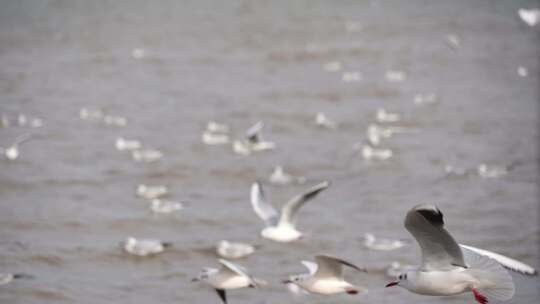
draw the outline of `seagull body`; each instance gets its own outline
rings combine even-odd
[[[263,122],[258,122],[249,129],[246,133],[246,138],[242,140],[235,140],[233,144],[233,151],[238,154],[243,155],[249,155],[253,152],[258,152],[270,150],[275,149],[276,145],[274,142],[264,141],[261,134],[264,126]]]
[[[419,106],[423,105],[434,104],[438,102],[438,98],[436,94],[434,93],[428,93],[424,94],[417,94],[415,95],[413,100],[414,104]]]
[[[13,144],[12,144],[6,148],[1,148],[0,146],[0,153],[4,155],[7,160],[15,160],[19,157],[20,153],[19,150],[19,146],[20,146],[31,138],[32,134],[24,134],[26,135],[19,136]]]
[[[397,279],[399,275],[408,271],[417,269],[417,266],[407,264],[403,264],[397,261],[394,261],[387,267],[385,272],[386,276],[387,276],[393,279]]]
[[[228,126],[225,124],[218,123],[214,121],[209,121],[207,124],[206,130],[210,132],[217,133],[228,133],[229,131],[229,126]]]
[[[202,142],[208,145],[217,145],[228,144],[230,141],[229,136],[226,134],[222,134],[209,131],[204,131],[202,135]]]
[[[401,117],[398,113],[394,113],[388,112],[383,108],[378,108],[376,112],[376,120],[381,123],[389,123],[396,122],[400,121]]]
[[[130,151],[140,149],[142,148],[142,145],[140,141],[136,140],[132,140],[126,139],[122,137],[118,137],[115,142],[115,146],[117,150],[122,151]]]
[[[82,120],[98,120],[102,118],[104,114],[103,111],[99,110],[96,110],[85,108],[84,107],[80,109],[79,115]]]
[[[376,238],[373,234],[369,233],[365,233],[364,240],[364,245],[368,248],[374,250],[385,251],[389,251],[398,249],[403,247],[408,244],[406,242],[402,240],[398,240],[386,239]]]
[[[265,283],[252,277],[247,273],[246,269],[229,261],[222,259],[217,259],[221,265],[221,269],[209,268],[203,268],[197,277],[191,281],[202,281],[208,284],[215,289],[224,304],[227,304],[226,294],[225,290],[232,289],[236,289],[248,287],[256,287],[259,285],[264,285]]]
[[[310,293],[329,295],[341,293],[355,294],[362,293],[366,293],[368,289],[355,286],[345,280],[343,276],[343,264],[360,271],[366,271],[350,263],[337,258],[323,255],[319,255],[315,257],[316,263],[308,261],[302,261],[302,264],[308,268],[309,273],[291,276],[288,280],[284,281],[284,283],[294,283]]]
[[[216,253],[220,256],[227,259],[237,259],[245,257],[254,253],[255,249],[255,246],[248,244],[236,242],[230,242],[225,240],[221,240],[216,246]]]
[[[361,154],[362,152],[362,157],[366,160],[386,160],[390,159],[393,155],[393,151],[391,149],[387,149],[375,148],[369,145],[364,145],[363,144]]]
[[[332,120],[331,120],[322,112],[318,112],[316,115],[315,120],[315,124],[318,126],[330,129],[336,129],[338,126],[336,122]]]
[[[138,162],[153,162],[157,161],[163,157],[163,153],[161,151],[153,149],[147,149],[143,150],[136,150],[132,151],[132,159]]]
[[[157,254],[163,252],[167,248],[172,246],[172,243],[164,242],[159,240],[151,239],[137,239],[133,237],[128,237],[125,241],[121,243],[123,250],[130,254],[143,257]]]
[[[265,200],[261,184],[257,182],[252,185],[251,190],[251,204],[256,214],[266,223],[266,227],[261,232],[262,237],[278,242],[289,242],[297,240],[302,237],[302,233],[296,229],[296,224],[297,214],[300,208],[308,201],[315,197],[321,191],[327,188],[330,184],[327,180],[313,187],[303,194],[295,196],[286,203],[281,209],[279,214],[273,206]]]
[[[183,208],[183,204],[179,202],[164,200],[163,200],[155,198],[151,200],[150,209],[155,213],[161,213],[165,214],[170,213],[184,209]]]
[[[385,73],[385,77],[388,82],[402,82],[406,79],[406,75],[405,72],[397,70],[390,70]]]
[[[306,178],[302,177],[297,177],[285,172],[282,166],[276,166],[273,171],[269,178],[269,182],[275,185],[285,185],[293,183],[304,183]]]
[[[141,197],[148,199],[156,199],[165,195],[168,194],[168,190],[167,186],[162,185],[158,185],[152,186],[151,185],[139,184],[136,190],[136,194]]]
[[[508,173],[508,168],[504,166],[498,166],[494,165],[490,166],[486,164],[479,164],[477,168],[477,172],[480,177],[487,178],[498,178],[502,177]]]
[[[540,20],[540,10],[538,9],[533,9],[529,10],[525,9],[518,9],[518,14],[523,21],[528,25],[532,27],[536,25]]]
[[[443,215],[438,208],[432,205],[418,205],[409,211],[405,219],[405,227],[413,235],[420,246],[422,253],[422,264],[419,268],[400,274],[397,281],[389,283],[385,287],[400,286],[412,292],[425,295],[443,296],[460,294],[466,292],[472,292],[475,298],[479,303],[484,304],[492,297],[503,301],[511,299],[514,293],[514,286],[513,279],[502,265],[525,273],[527,269],[522,268],[523,263],[504,257],[512,262],[505,261],[501,259],[497,260],[493,258],[494,254],[488,255],[457,244],[453,238],[444,227]]]

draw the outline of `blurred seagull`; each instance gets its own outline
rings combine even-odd
[[[237,259],[245,257],[254,253],[255,249],[255,246],[249,244],[237,242],[230,242],[226,240],[222,240],[217,243],[216,248],[216,252],[220,257],[228,259]]]
[[[213,121],[209,121],[207,124],[206,130],[210,132],[219,133],[228,133],[229,131],[229,126],[225,124],[223,124]]]
[[[400,121],[401,117],[398,113],[391,113],[386,110],[387,109],[382,108],[378,108],[376,112],[376,120],[381,123],[387,123],[396,122]]]
[[[414,104],[418,106],[432,104],[434,104],[438,102],[438,98],[436,94],[434,93],[426,93],[424,94],[416,94],[413,99]]]
[[[448,46],[455,50],[457,50],[461,45],[461,40],[457,35],[453,34],[450,34],[446,35],[446,42]]]
[[[139,184],[136,189],[136,194],[141,197],[148,199],[155,199],[161,197],[169,193],[167,186],[162,185],[158,185],[152,186],[143,184]]]
[[[19,279],[30,279],[34,277],[32,276],[27,274],[17,273],[0,273],[0,286],[3,285],[9,284],[10,283],[14,280]]]
[[[115,142],[115,146],[117,150],[122,151],[130,151],[140,149],[142,148],[142,145],[140,141],[136,140],[132,140],[126,139],[122,137],[118,137]]]
[[[377,238],[371,233],[365,233],[364,238],[364,245],[369,249],[383,251],[389,251],[398,249],[403,247],[409,243],[402,240],[395,240],[391,239]]]
[[[216,133],[208,131],[204,131],[202,135],[202,142],[208,145],[218,145],[227,144],[230,142],[229,135],[225,134]]]
[[[505,166],[492,165],[488,165],[484,163],[481,164],[477,166],[477,173],[480,177],[485,178],[499,178],[504,176],[509,173],[508,172],[510,168]]]
[[[256,279],[249,275],[246,269],[229,261],[222,259],[217,259],[221,265],[221,269],[211,268],[203,268],[196,278],[191,279],[194,282],[201,281],[206,283],[213,287],[224,304],[227,304],[226,290],[243,288],[247,287],[254,288],[266,284],[266,282]]]
[[[419,268],[400,274],[397,281],[388,283],[385,287],[400,286],[412,292],[425,295],[442,296],[455,295],[471,291],[477,302],[484,304],[488,303],[489,297],[504,301],[512,299],[515,289],[512,277],[503,266],[519,272],[533,275],[537,273],[533,268],[520,262],[498,254],[469,246],[459,245],[444,227],[443,215],[439,209],[433,205],[424,204],[415,206],[407,214],[405,220],[405,228],[414,236],[422,251],[422,264]]]
[[[385,77],[388,82],[402,82],[406,79],[406,75],[405,72],[397,70],[390,70],[385,73]]]
[[[366,160],[386,160],[390,159],[393,155],[393,151],[391,149],[387,149],[375,148],[369,145],[365,144],[363,144],[361,149],[361,153],[362,157]]]
[[[19,156],[20,155],[19,148],[21,145],[32,138],[32,134],[24,134],[26,135],[19,136],[15,141],[15,142],[6,148],[4,148],[0,147],[0,154],[3,154],[7,160],[16,160]]]
[[[529,9],[531,10],[523,9],[518,9],[518,14],[522,20],[523,21],[528,25],[532,27],[536,25],[540,20],[540,10],[538,9]]]
[[[164,213],[162,214],[170,213],[184,209],[183,208],[183,204],[180,202],[171,201],[154,198],[151,202],[150,207],[151,211],[155,213]]]
[[[133,150],[132,153],[132,159],[136,161],[137,162],[146,162],[148,163],[157,161],[163,157],[163,153],[161,151],[154,149],[144,149],[142,150]]]
[[[164,242],[156,239],[141,239],[137,240],[137,239],[133,237],[129,237],[121,243],[122,248],[128,253],[134,255],[143,257],[145,256],[154,255],[163,252],[167,248],[172,247],[172,243],[168,242]]]
[[[265,200],[261,183],[256,182],[251,186],[251,204],[256,214],[266,223],[266,227],[261,232],[262,237],[278,242],[289,242],[297,240],[302,237],[302,233],[296,229],[296,224],[297,214],[300,208],[307,202],[312,199],[320,192],[330,186],[330,181],[325,181],[313,187],[303,194],[295,196],[286,203],[281,209],[280,215],[272,205]]]
[[[238,140],[234,141],[233,146],[233,150],[237,153],[243,155],[248,155],[254,152],[264,151],[269,150],[275,149],[276,146],[274,142],[263,141],[261,133],[264,126],[262,120],[251,127],[246,133],[246,138],[243,140]]]
[[[308,261],[302,261],[302,264],[308,268],[309,273],[301,274],[292,276],[287,280],[283,281],[284,284],[293,283],[299,286],[303,289],[311,293],[326,295],[330,295],[345,292],[352,295],[361,293],[363,294],[367,293],[367,288],[355,286],[346,281],[345,280],[343,274],[343,265],[348,266],[362,272],[366,272],[366,270],[358,267],[348,262],[334,257],[323,255],[317,255],[315,258],[316,264]]]
[[[80,109],[79,114],[80,118],[83,120],[97,120],[101,119],[104,115],[103,111],[101,110],[89,109],[84,107]]]
[[[125,127],[127,124],[127,119],[124,117],[119,116],[105,115],[103,119],[104,123],[107,125],[122,127]]]
[[[275,185],[285,185],[294,183],[298,183],[302,184],[306,181],[305,177],[297,177],[285,172],[282,166],[275,166],[274,169],[269,178],[269,182]]]
[[[338,125],[335,121],[331,120],[322,112],[318,112],[316,115],[315,120],[315,124],[318,126],[325,128],[331,129],[335,129],[339,126]]]

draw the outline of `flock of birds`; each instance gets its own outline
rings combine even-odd
[[[523,262],[489,251],[458,243],[445,228],[442,212],[434,205],[422,204],[414,207],[405,215],[404,226],[415,239],[421,249],[422,263],[418,266],[393,263],[387,270],[387,275],[394,278],[386,287],[399,286],[415,293],[424,295],[447,296],[471,292],[477,302],[484,304],[493,299],[505,301],[513,297],[515,289],[513,280],[507,269],[527,275],[537,275],[537,270]],[[278,211],[265,197],[262,184],[258,182],[251,184],[250,199],[252,208],[265,224],[260,234],[263,238],[280,243],[294,242],[303,239],[303,234],[296,226],[298,214],[302,206],[313,199],[332,184],[328,181],[324,181],[289,199]],[[366,268],[360,267],[338,257],[321,254],[315,254],[314,262],[305,260],[300,262],[308,269],[306,273],[290,275],[282,280],[291,292],[330,295],[342,293],[354,295],[367,293],[367,288],[348,283],[344,276],[345,266],[360,272],[367,272]],[[252,276],[247,269],[231,260],[239,259],[255,253],[259,246],[222,240],[214,246],[220,268],[204,267],[193,280],[206,283],[214,289],[223,303],[227,303],[227,290],[249,287],[264,287],[269,282]],[[395,156],[391,149],[380,147],[383,141],[397,134],[415,134],[418,130],[397,125],[402,119],[402,115],[379,107],[374,114],[376,123],[370,124],[365,131],[366,141],[352,145],[365,160],[385,161]],[[275,149],[276,143],[263,139],[264,122],[260,121],[250,127],[241,139],[232,139],[230,126],[210,120],[201,136],[202,142],[208,145],[230,145],[233,152],[243,156]],[[167,186],[139,184],[135,191],[136,195],[149,201],[150,211],[157,213],[171,213],[183,210],[183,202],[162,199],[169,193]],[[134,162],[155,162],[163,158],[163,153],[157,149],[145,147],[140,140],[117,137],[114,146],[118,151],[130,153]],[[126,253],[141,257],[157,255],[174,244],[155,239],[140,239],[130,236],[120,243]],[[472,173],[484,178],[499,178],[520,163],[515,162],[506,166],[488,165],[483,163],[474,168],[460,168],[448,165],[443,169],[447,174],[463,176]],[[102,123],[109,126],[124,127],[129,121],[124,117],[111,115],[99,110],[82,108],[79,113],[80,119]],[[409,240],[382,239],[366,232],[363,243],[368,249],[386,251],[399,249],[410,244]],[[270,183],[278,185],[307,183],[306,177],[289,174],[282,166],[276,166],[268,179]],[[43,120],[19,114],[14,121],[2,114],[0,128],[7,128],[13,126],[37,128],[44,126]],[[16,161],[20,156],[19,146],[32,139],[32,133],[18,137],[12,144],[0,149],[0,153],[8,161]],[[540,21],[540,10],[530,10],[520,9],[518,14],[528,26],[534,26]],[[320,128],[335,129],[340,127],[339,123],[320,112],[315,115],[314,124]],[[0,273],[0,286],[17,279],[32,278],[31,275],[16,273]],[[418,105],[437,103],[437,95],[430,93],[415,96],[414,103]],[[385,75],[388,82],[401,82],[407,77],[403,71],[388,71]],[[360,80],[363,75],[353,72],[342,73],[342,80],[348,82]],[[447,35],[447,44],[453,48],[459,48],[461,43],[457,35]],[[324,69],[330,72],[342,70],[340,62],[331,62],[324,65]],[[143,58],[145,54],[143,49],[135,49],[132,54],[134,58]],[[527,77],[527,69],[519,66],[518,75]]]

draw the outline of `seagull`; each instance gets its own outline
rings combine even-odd
[[[237,259],[245,257],[249,255],[253,254],[256,248],[252,245],[238,242],[230,242],[226,240],[222,240],[217,243],[216,248],[216,253],[221,257],[228,259]]]
[[[483,163],[477,166],[477,173],[480,177],[485,178],[499,178],[504,176],[508,173],[509,169],[507,167],[503,166],[492,165],[492,166]]]
[[[352,295],[361,293],[363,294],[367,293],[367,288],[355,286],[346,281],[345,280],[343,274],[343,265],[348,266],[362,272],[366,272],[366,270],[338,258],[324,255],[317,255],[315,258],[316,263],[308,261],[302,261],[302,264],[307,267],[310,273],[306,273],[292,276],[287,280],[282,282],[286,284],[293,283],[299,286],[303,289],[311,293],[326,295],[330,295],[345,292]]]
[[[0,154],[4,154],[5,158],[8,160],[16,160],[19,156],[20,155],[19,150],[19,146],[20,146],[31,138],[33,136],[30,134],[24,134],[26,135],[19,136],[15,141],[15,142],[6,148],[4,148],[0,147]]]
[[[124,117],[119,116],[105,115],[103,118],[104,123],[107,125],[122,127],[125,127],[127,124],[127,119]]]
[[[540,20],[540,10],[538,9],[529,9],[531,10],[523,9],[518,9],[518,14],[523,21],[528,25],[532,27],[536,25]]]
[[[260,280],[256,279],[249,275],[245,268],[224,259],[217,259],[221,265],[221,269],[211,268],[203,268],[197,277],[192,279],[193,282],[200,281],[205,282],[215,289],[220,298],[224,304],[227,304],[226,290],[231,289],[235,289],[247,287],[254,288],[260,285],[265,285],[266,283]]]
[[[427,93],[425,94],[416,94],[413,99],[414,104],[418,106],[426,105],[430,104],[434,104],[438,102],[438,96],[434,93]]]
[[[153,239],[137,239],[133,237],[129,237],[124,241],[120,243],[125,252],[130,253],[130,254],[143,257],[157,254],[163,252],[167,248],[172,247],[172,243],[168,242],[164,242],[159,240]]]
[[[170,213],[184,209],[183,208],[183,204],[180,202],[171,201],[154,198],[151,202],[150,207],[151,211],[155,213],[164,213],[162,214]]]
[[[315,124],[318,126],[325,128],[331,129],[335,129],[339,126],[338,125],[335,121],[331,120],[322,112],[318,112],[316,115],[315,120]]]
[[[97,120],[101,119],[104,115],[103,111],[99,110],[89,109],[84,107],[80,109],[79,114],[80,118],[83,120]]]
[[[399,275],[398,280],[388,283],[385,287],[400,286],[412,292],[425,295],[442,296],[455,295],[471,291],[478,303],[485,304],[492,298],[505,301],[513,297],[515,289],[513,279],[503,266],[525,273],[536,274],[536,270],[531,272],[532,267],[498,254],[468,246],[459,245],[444,227],[443,214],[435,205],[423,204],[414,207],[407,214],[405,220],[405,228],[411,233],[418,243],[422,252],[422,265],[417,269],[408,271]]]
[[[406,73],[402,71],[398,70],[390,70],[385,73],[385,77],[388,82],[392,82],[396,83],[399,82],[403,82],[406,78]]]
[[[275,149],[276,145],[274,142],[263,141],[261,133],[264,126],[263,122],[259,120],[259,122],[250,127],[246,134],[246,138],[243,140],[235,140],[233,144],[233,151],[241,155],[248,155],[254,152],[265,151]]]
[[[126,139],[122,137],[118,137],[115,142],[115,146],[117,150],[122,151],[130,151],[140,149],[142,148],[142,145],[140,141],[136,140],[132,140]]]
[[[398,278],[400,274],[407,272],[407,271],[416,270],[417,268],[416,266],[407,264],[403,264],[397,261],[394,261],[386,268],[385,273],[389,278],[396,279]]]
[[[371,233],[365,233],[364,238],[364,245],[369,249],[383,251],[389,251],[398,249],[403,247],[408,244],[406,241],[400,240],[385,239],[377,238]]]
[[[213,132],[206,130],[208,131],[204,131],[202,135],[202,142],[208,145],[217,145],[228,144],[230,141],[229,136],[226,134],[222,134]]]
[[[152,185],[139,184],[136,189],[136,194],[141,197],[148,199],[155,199],[161,197],[169,193],[167,186],[162,185],[158,185],[150,186]]]
[[[228,133],[229,131],[229,126],[225,124],[223,124],[213,121],[209,121],[207,124],[206,130],[210,132],[217,133]]]
[[[282,166],[275,166],[274,169],[269,178],[269,182],[275,185],[285,185],[293,183],[298,183],[302,184],[306,181],[305,177],[297,177],[285,172]]]
[[[136,150],[132,151],[132,159],[138,162],[146,162],[148,163],[157,161],[163,157],[163,153],[161,151],[153,149],[147,149],[143,150]]]
[[[455,50],[459,48],[461,45],[461,41],[460,37],[455,34],[449,34],[444,38],[446,38],[446,42],[449,47]]]
[[[387,112],[386,109],[382,108],[378,108],[376,112],[376,120],[381,123],[386,123],[397,122],[401,120],[401,118],[400,114],[396,113]]]
[[[27,274],[17,273],[0,273],[0,286],[3,285],[9,284],[10,283],[14,280],[19,279],[24,279],[33,278],[33,276]]]
[[[302,233],[295,228],[296,224],[297,214],[300,208],[307,202],[312,199],[321,191],[330,186],[330,181],[325,181],[313,187],[303,194],[295,196],[286,203],[281,209],[280,215],[272,205],[265,200],[261,183],[256,182],[251,186],[251,204],[256,214],[266,223],[266,227],[261,232],[262,237],[278,242],[290,242],[302,238]]]
[[[365,160],[386,160],[390,159],[393,155],[393,151],[391,149],[387,149],[375,148],[369,145],[363,145],[361,150],[362,156]]]

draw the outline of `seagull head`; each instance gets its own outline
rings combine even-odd
[[[389,282],[385,287],[400,286],[407,289],[409,283],[409,279],[411,276],[411,272],[407,272],[403,273],[398,276],[396,281]]]

